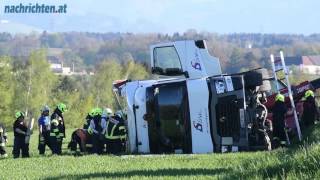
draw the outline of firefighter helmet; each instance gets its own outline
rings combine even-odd
[[[63,114],[66,110],[67,112],[67,106],[63,103],[59,103],[57,106],[57,107]]]
[[[106,112],[107,116],[111,116],[113,113],[112,109],[110,108],[105,108],[105,114]]]
[[[312,90],[308,90],[305,92],[305,96],[303,97],[307,98],[311,96],[312,97],[314,97],[314,92]]]
[[[95,112],[95,108],[91,109],[92,110],[88,113],[89,115],[89,116],[93,117]]]
[[[50,110],[49,106],[45,105],[41,110],[42,113],[47,111],[48,113]]]
[[[24,117],[24,113],[20,111],[17,111],[15,114],[15,116],[17,119],[21,117]]]
[[[283,95],[279,93],[279,94],[276,95],[275,100],[276,101],[284,102],[285,100],[285,99],[284,95]]]
[[[95,108],[93,114],[95,116],[101,115],[99,116],[101,116],[103,112],[101,108]]]

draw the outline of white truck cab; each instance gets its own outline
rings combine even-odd
[[[246,78],[243,74],[227,75],[222,74],[219,59],[209,54],[204,40],[196,41],[192,40],[163,43],[151,46],[151,63],[152,73],[161,76],[161,79],[139,81],[135,81],[115,84],[115,88],[119,95],[125,98],[126,104],[128,139],[128,152],[133,153],[206,153],[245,150],[249,149],[249,135],[248,126],[256,117],[256,115],[252,116],[247,112],[250,108],[255,111],[253,107],[248,107],[245,82]],[[262,81],[257,80],[255,84],[249,83],[251,89],[255,89],[255,91]]]
[[[205,41],[201,40],[200,41],[188,40],[185,41],[179,41],[167,43],[163,43],[151,46],[150,50],[151,58],[151,64],[152,72],[156,74],[170,76],[174,76],[182,74],[191,79],[200,78],[211,76],[222,75],[219,59],[210,55],[207,49]]]

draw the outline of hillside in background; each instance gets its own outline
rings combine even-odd
[[[233,73],[259,67],[269,67],[269,62],[268,58],[271,53],[276,53],[280,50],[284,50],[286,56],[316,55],[320,54],[320,34],[316,34],[307,36],[301,35],[277,34],[219,34],[204,32],[200,33],[194,30],[189,30],[182,34],[176,33],[171,35],[158,33],[148,34],[116,33],[81,33],[77,32],[59,33],[50,33],[44,32],[40,33],[20,34],[13,35],[8,33],[0,33],[0,55],[8,55],[17,57],[28,56],[32,51],[42,48],[47,49],[48,54],[54,54],[63,60],[65,64],[71,66],[72,63],[77,67],[92,69],[102,61],[111,59],[121,63],[125,63],[130,59],[148,66],[150,57],[149,52],[149,46],[154,43],[190,39],[203,39],[207,40],[208,48],[211,54],[220,58],[224,72]]]

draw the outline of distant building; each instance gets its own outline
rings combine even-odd
[[[63,64],[62,62],[58,57],[54,56],[47,56],[47,59],[50,65],[51,70],[55,73],[58,74],[63,72]]]
[[[303,71],[303,72],[311,74],[315,74],[320,75],[320,56],[302,56],[302,61],[301,68]]]
[[[51,70],[57,75],[62,75],[66,76],[71,75],[76,75],[81,76],[88,75],[92,75],[90,72],[89,74],[83,69],[78,69],[74,67],[74,64],[72,67],[64,66],[63,61],[58,57],[60,56],[47,56],[47,59],[50,65]]]
[[[308,74],[320,75],[320,55],[316,55],[312,56],[299,56],[289,57],[285,57],[285,60],[286,66],[293,66],[293,65],[298,67],[300,71],[305,73]]]
[[[55,56],[47,56],[47,59],[50,65],[51,70],[56,74],[59,75],[71,75],[73,74],[70,67],[65,66],[64,67],[63,62],[59,57]]]

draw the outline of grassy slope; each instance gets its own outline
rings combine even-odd
[[[37,137],[34,133],[30,147],[32,158],[15,160],[10,157],[6,159],[0,159],[0,179],[62,179],[60,178],[69,179],[106,178],[118,179],[122,178],[145,179],[155,178],[158,179],[175,179],[179,178],[206,179],[218,178],[221,179],[245,179],[278,178],[301,179],[320,179],[320,145],[317,144],[320,142],[320,124],[308,131],[308,142],[289,150],[281,149],[271,152],[254,152],[219,154],[195,155],[167,155],[145,156],[124,156],[120,157],[110,156],[99,156],[91,155],[89,156],[75,157],[67,155],[61,156],[53,156],[39,157],[37,154]],[[12,137],[10,137],[10,143],[7,149],[11,154],[11,148]],[[69,136],[72,131],[68,131]]]

